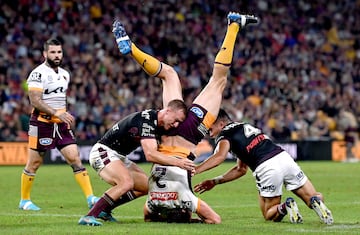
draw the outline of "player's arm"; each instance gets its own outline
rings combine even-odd
[[[195,168],[196,174],[206,171],[215,167],[222,163],[226,158],[228,153],[230,150],[230,144],[228,140],[224,139],[222,140],[220,140],[216,147],[212,156],[211,156],[206,160],[197,166]]]
[[[31,105],[38,110],[45,113],[50,115],[54,115],[56,113],[56,109],[54,109],[47,104],[42,100],[42,95],[43,93],[41,89],[36,89],[29,88],[28,94]]]
[[[29,99],[32,106],[38,110],[47,114],[57,117],[62,121],[70,125],[75,121],[74,117],[70,114],[61,110],[57,110],[51,107],[42,100],[42,96],[43,92],[41,89],[31,88],[29,88],[28,93]]]
[[[202,193],[210,190],[218,184],[220,184],[232,181],[241,177],[246,174],[248,167],[245,163],[238,159],[236,165],[230,169],[224,174],[220,176],[218,176],[212,179],[206,180],[196,185],[195,184],[194,191],[197,192]]]
[[[186,158],[179,158],[168,156],[162,153],[157,150],[158,147],[157,142],[155,138],[144,138],[141,140],[141,144],[146,160],[150,162],[155,163],[162,165],[166,165],[177,166],[186,170],[193,170],[195,166],[195,164],[190,160]]]

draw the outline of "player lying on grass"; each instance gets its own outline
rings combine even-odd
[[[252,170],[259,193],[259,202],[261,210],[265,219],[280,222],[287,213],[292,223],[302,223],[303,220],[296,203],[292,197],[289,197],[281,204],[282,188],[283,185],[304,201],[308,207],[314,210],[324,224],[333,224],[333,218],[331,212],[324,204],[322,194],[316,191],[312,183],[289,154],[280,147],[272,142],[261,130],[247,123],[233,122],[225,111],[221,109],[215,122],[210,129],[210,137],[216,137],[216,147],[213,155],[196,167],[196,175],[217,166],[225,160],[228,152],[232,152],[237,158],[237,164],[224,174],[213,179],[203,181],[194,187],[195,191],[202,193],[212,189],[215,185],[231,181],[237,179],[246,174],[248,166]]]

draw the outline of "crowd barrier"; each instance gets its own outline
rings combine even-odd
[[[289,152],[297,162],[298,161],[321,160],[346,161],[346,146],[344,141],[314,140],[307,140],[305,141],[299,141],[281,142],[277,143]],[[25,165],[28,153],[27,148],[27,142],[0,142],[0,165]],[[65,161],[61,154],[56,148],[48,152],[44,160],[44,164],[54,164],[65,163]],[[84,163],[88,163],[89,153],[93,143],[81,143],[80,141],[79,146],[80,158]],[[136,162],[144,162],[145,160],[141,147],[132,152],[129,156],[130,159]],[[353,154],[360,160],[360,146],[358,145],[353,148]]]

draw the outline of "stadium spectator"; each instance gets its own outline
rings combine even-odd
[[[45,61],[32,70],[27,79],[29,99],[33,109],[29,123],[29,128],[28,132],[29,138],[29,142],[28,157],[26,165],[21,176],[21,197],[19,205],[19,209],[37,211],[41,209],[31,201],[30,196],[31,191],[37,171],[43,162],[46,151],[54,148],[58,149],[72,168],[76,180],[86,197],[88,206],[91,208],[98,199],[93,195],[93,191],[87,171],[81,162],[75,138],[72,129],[75,119],[66,109],[66,93],[70,79],[70,73],[60,66],[63,59],[63,50],[61,42],[56,39],[51,38],[44,43],[43,54]]]
[[[228,182],[239,178],[246,174],[248,167],[250,168],[256,181],[259,194],[259,203],[264,219],[279,222],[288,214],[292,223],[302,223],[303,220],[296,203],[292,197],[288,197],[285,202],[281,203],[282,190],[283,185],[304,201],[308,207],[314,210],[324,224],[333,224],[333,218],[331,213],[323,202],[323,197],[321,193],[317,192],[311,182],[289,154],[280,147],[272,142],[261,130],[254,126],[246,123],[233,122],[224,110],[220,110],[219,114],[217,119],[210,129],[210,137],[216,138],[216,149],[213,155],[195,168],[197,174],[215,167],[225,160],[228,152],[232,152],[237,158],[237,164],[222,175],[210,180],[206,180],[200,183],[195,186],[195,192],[202,193],[212,189],[215,185]]]

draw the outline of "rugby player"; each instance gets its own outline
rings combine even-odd
[[[63,51],[61,42],[56,39],[49,39],[44,44],[43,55],[45,59],[43,63],[32,70],[27,80],[28,94],[33,109],[30,119],[28,135],[29,135],[29,147],[28,152],[29,156],[25,167],[21,175],[21,199],[19,205],[19,209],[37,211],[41,209],[31,201],[30,194],[37,171],[43,162],[46,151],[56,148],[60,151],[68,163],[72,168],[76,180],[85,195],[89,208],[99,199],[93,195],[93,191],[87,171],[80,159],[75,137],[71,128],[75,119],[70,113],[66,111],[66,94],[70,78],[69,72],[60,67],[63,57]]]
[[[289,214],[291,223],[302,223],[303,220],[296,203],[292,197],[289,197],[281,204],[282,188],[283,185],[304,201],[308,207],[314,210],[324,224],[332,224],[333,220],[332,213],[326,206],[323,201],[323,197],[321,193],[317,192],[312,183],[291,156],[279,146],[275,144],[259,129],[247,123],[233,122],[225,110],[221,109],[215,122],[210,129],[210,137],[216,137],[216,147],[213,155],[196,167],[196,174],[206,171],[222,163],[226,158],[228,152],[232,152],[237,158],[237,164],[224,174],[213,179],[203,181],[195,186],[194,190],[201,193],[210,190],[216,185],[234,180],[246,174],[248,167],[250,168],[256,181],[259,194],[259,200],[260,208],[265,219],[277,222],[281,221],[286,214]]]
[[[196,146],[206,134],[208,129],[215,120],[220,107],[222,97],[222,93],[226,85],[227,77],[232,60],[235,42],[240,28],[250,24],[257,23],[258,19],[253,16],[241,15],[237,13],[230,12],[227,17],[228,22],[227,31],[220,50],[216,56],[212,76],[208,83],[198,96],[196,97],[188,111],[185,121],[179,124],[178,128],[172,129],[162,134],[159,151],[170,157],[176,156],[177,157],[194,159],[194,152]],[[156,221],[179,222],[191,222],[191,213],[196,213],[204,223],[220,223],[222,218],[205,202],[196,197],[192,191],[191,186],[191,172],[172,166],[167,166],[163,164],[154,162],[149,180],[149,189],[147,201],[144,208],[144,217],[145,221]],[[158,76],[159,72],[165,74],[161,77],[163,85],[163,102],[165,106],[169,100],[176,99],[183,100],[180,82],[178,75],[172,67],[141,51],[129,38],[122,24],[119,21],[115,22],[113,31],[121,53],[125,55],[130,54],[147,73],[152,76]]]

